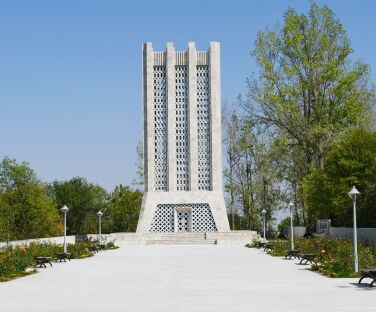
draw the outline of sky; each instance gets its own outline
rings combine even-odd
[[[77,176],[81,176],[110,190],[117,184],[129,185],[136,176],[136,146],[142,135],[142,42],[152,41],[155,50],[164,50],[168,41],[173,41],[177,50],[186,50],[189,41],[194,41],[199,50],[207,50],[210,41],[219,41],[221,46],[222,103],[231,107],[239,93],[245,92],[246,78],[253,72],[257,72],[256,64],[250,54],[258,31],[273,28],[277,21],[282,21],[284,13],[289,6],[304,13],[309,7],[310,1],[265,0],[231,1],[191,1],[90,1],[76,0],[54,1],[24,1],[0,0],[0,159],[6,156],[29,163],[42,181],[65,180]],[[376,41],[374,35],[376,28],[376,1],[317,1],[320,5],[328,3],[347,30],[354,51],[353,60],[359,59],[371,65],[373,82],[376,76]]]

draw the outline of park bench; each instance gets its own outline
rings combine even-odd
[[[312,265],[314,263],[316,266],[317,264],[316,260],[315,262],[316,255],[314,254],[300,254],[300,259],[301,257],[300,263],[301,265],[304,260],[306,262],[303,264],[307,264],[309,261]]]
[[[56,255],[57,257],[56,262],[62,262],[63,260],[65,263],[67,258],[70,262],[70,253],[66,253],[62,252],[63,253],[57,253]]]
[[[258,242],[256,246],[257,249],[260,249],[265,247],[266,243],[264,242]]]
[[[88,247],[88,249],[89,251],[94,253],[98,253],[98,246],[96,245],[92,245]]]
[[[98,250],[105,250],[106,246],[105,244],[98,244],[97,246]]]
[[[270,251],[268,250],[273,251],[274,249],[274,245],[272,244],[265,244],[264,249],[264,251]]]
[[[50,264],[50,265],[52,268],[51,257],[47,257],[39,256],[40,257],[35,257],[36,262],[35,267],[38,268],[42,268],[42,267],[46,268],[46,263]]]
[[[293,256],[295,260],[296,258],[300,259],[299,252],[299,250],[289,250],[286,256],[285,255],[285,259],[287,259],[291,260],[292,258]]]
[[[376,281],[376,269],[362,269],[361,272],[361,277],[358,283],[359,285],[364,278],[368,278],[372,279],[372,282],[369,283],[369,285],[371,288]]]

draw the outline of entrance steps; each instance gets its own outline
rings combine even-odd
[[[154,233],[151,235],[147,235],[148,237],[146,241],[146,245],[155,245],[157,244],[162,245],[185,244],[215,244],[217,240],[213,239],[206,239],[205,233]]]
[[[227,232],[209,232],[205,233],[199,232],[188,232],[182,233],[178,232],[164,233],[115,233],[103,235],[108,241],[115,240],[115,243],[123,246],[142,245],[170,245],[205,244],[221,244],[244,245],[252,242],[252,240],[259,239],[260,235],[254,231],[231,231]]]

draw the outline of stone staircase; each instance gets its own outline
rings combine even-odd
[[[194,244],[216,244],[218,240],[214,239],[207,239],[205,233],[155,233],[151,234],[146,234],[146,245],[161,245]]]
[[[244,245],[251,242],[254,239],[258,239],[260,238],[259,234],[253,231],[232,231],[228,232],[207,232],[206,234],[201,232],[177,233],[114,233],[105,235],[108,240],[114,240],[119,244],[124,246],[145,245],[177,245],[200,244],[211,245],[216,244],[220,245],[224,244],[235,245]]]

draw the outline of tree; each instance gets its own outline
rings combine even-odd
[[[90,183],[85,179],[81,177],[76,177],[66,181],[60,182],[54,181],[50,187],[50,193],[56,201],[59,208],[67,205],[70,209],[67,215],[67,232],[70,234],[95,233],[97,230],[97,212],[106,208],[107,207],[108,195],[107,191],[99,185]]]
[[[376,133],[362,129],[353,129],[347,133],[344,137],[331,146],[323,169],[319,168],[313,171],[304,179],[303,184],[304,195],[309,213],[311,224],[316,219],[331,219],[334,226],[352,226],[353,219],[352,212],[352,203],[347,194],[353,185],[357,187],[361,194],[357,202],[357,207],[358,225],[365,227],[374,227],[376,220],[376,208],[374,203],[376,202]]]
[[[136,171],[137,177],[136,179],[132,181],[132,185],[140,189],[143,188],[144,184],[144,148],[143,141],[139,141],[137,147],[136,146],[137,158],[136,166],[137,170]]]
[[[137,190],[133,190],[126,186],[120,185],[115,187],[114,191],[111,193],[108,208],[106,212],[107,216],[107,228],[114,232],[132,232],[136,231],[138,221],[139,213],[141,206],[142,196],[142,192]]]
[[[282,141],[286,142],[290,155],[288,163],[289,171],[285,178],[290,179],[293,189],[301,194],[300,183],[304,176],[316,168],[323,168],[329,144],[348,129],[355,127],[368,127],[373,116],[374,94],[369,82],[369,66],[360,62],[351,63],[350,58],[352,50],[345,30],[332,11],[326,6],[320,7],[316,4],[312,3],[308,14],[299,14],[293,9],[288,9],[285,14],[283,26],[274,31],[259,32],[252,55],[256,58],[260,71],[259,75],[249,81],[248,98],[243,104],[248,114],[270,129],[275,129]],[[304,205],[300,195],[296,195],[297,204]]]
[[[238,229],[257,229],[260,223],[259,217],[260,213],[264,208],[267,212],[266,218],[270,229],[273,214],[280,206],[280,202],[284,194],[281,189],[281,185],[280,181],[283,176],[279,164],[280,155],[276,152],[277,150],[273,133],[266,131],[250,118],[243,118],[234,112],[224,121],[225,129],[225,135],[224,142],[226,146],[227,161],[228,165],[225,171],[226,182],[225,189],[229,194],[229,200],[232,224],[232,228],[236,229],[235,220],[238,220],[243,226],[238,225]]]
[[[29,167],[27,163],[18,163],[14,160],[5,157],[0,164],[0,239],[10,240],[42,237],[60,235],[62,232],[62,224],[58,212],[55,207],[55,201],[46,195],[43,184],[38,180],[34,171]]]
[[[228,115],[224,111],[222,114],[223,118],[224,132],[224,141],[226,149],[226,157],[228,168],[224,171],[224,175],[226,180],[225,185],[225,189],[229,194],[230,198],[229,199],[230,212],[231,224],[231,229],[235,231],[235,218],[236,212],[235,205],[236,187],[234,179],[235,179],[235,174],[234,170],[236,165],[239,160],[240,154],[237,147],[238,145],[239,135],[240,129],[238,117],[234,111],[232,114]]]

